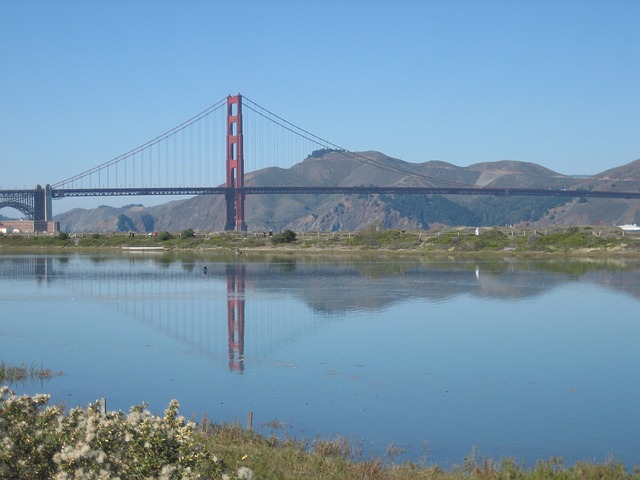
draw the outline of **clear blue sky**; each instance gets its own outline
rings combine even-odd
[[[640,158],[640,1],[634,0],[447,0],[419,0],[147,1],[54,1],[0,0],[0,188],[21,188],[58,181],[113,158],[171,128],[230,94],[240,93],[300,127],[350,150],[375,150],[411,162],[441,160],[460,165],[508,159],[535,162],[564,174],[593,174]]]

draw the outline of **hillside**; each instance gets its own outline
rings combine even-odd
[[[633,223],[640,224],[640,202],[631,200],[614,199],[578,198],[552,209],[533,224],[547,226],[596,225],[600,226]],[[601,190],[640,191],[640,159],[628,164],[614,168],[588,178],[575,179],[570,188]]]
[[[627,200],[575,199],[532,197],[350,195],[248,195],[245,202],[246,222],[250,230],[281,230],[287,228],[297,231],[354,231],[375,223],[384,228],[427,229],[434,225],[472,225],[476,226],[526,224],[541,226],[566,225],[607,225],[623,223],[640,223],[640,204]],[[543,186],[572,189],[619,189],[636,191],[640,186],[640,160],[588,178],[578,178],[560,174],[536,164],[514,161],[480,163],[462,167],[439,161],[410,163],[373,151],[355,153],[319,150],[289,169],[269,168],[245,174],[245,185],[254,186],[351,186],[374,185],[413,186],[471,185],[482,187],[524,187]],[[95,209],[75,209],[55,217],[63,231],[92,232],[135,231],[178,231],[189,228],[202,231],[219,231],[224,229],[225,219],[224,197],[219,196],[200,196],[147,208],[138,204],[117,208],[103,206]]]

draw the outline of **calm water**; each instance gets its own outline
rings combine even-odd
[[[49,381],[11,385],[17,392],[51,392],[52,402],[83,406],[105,396],[109,408],[124,410],[145,400],[153,412],[160,414],[172,398],[179,399],[183,416],[245,423],[247,412],[253,411],[255,429],[270,434],[269,421],[281,423],[275,434],[307,438],[344,436],[366,453],[385,457],[389,443],[403,452],[396,460],[408,459],[449,466],[462,463],[475,446],[484,457],[514,457],[529,464],[560,454],[569,464],[581,459],[604,461],[611,454],[629,466],[640,464],[640,361],[640,264],[631,261],[549,262],[440,262],[377,259],[307,260],[211,257],[183,260],[161,256],[0,256],[0,362],[43,366],[65,373]]]

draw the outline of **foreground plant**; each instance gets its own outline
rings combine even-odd
[[[210,479],[221,478],[225,465],[199,443],[195,423],[185,421],[178,413],[178,401],[171,401],[163,417],[153,416],[144,404],[132,407],[129,414],[118,412],[101,413],[102,406],[99,402],[91,405],[86,409],[74,408],[65,416],[57,406],[48,406],[49,395],[17,395],[6,386],[0,389],[0,478],[51,479],[105,479],[109,478],[132,479],[148,478],[171,479]]]

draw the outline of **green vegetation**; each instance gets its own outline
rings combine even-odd
[[[409,249],[414,248],[420,245],[420,241],[419,234],[415,233],[407,233],[396,229],[386,230],[382,229],[377,225],[373,225],[357,232],[351,238],[347,239],[347,245],[355,247],[361,247],[365,249],[385,248],[392,249]]]
[[[453,201],[444,196],[400,195],[381,195],[380,197],[389,208],[399,212],[408,217],[426,225],[436,222],[454,225],[464,224],[485,226],[511,224],[536,221],[543,217],[550,210],[566,203],[566,199],[558,197],[541,197],[532,202],[530,198],[513,196],[509,197],[466,197]]]
[[[529,467],[512,459],[497,461],[484,458],[475,451],[461,461],[460,465],[445,470],[436,465],[422,464],[412,462],[394,463],[394,457],[398,452],[391,444],[387,450],[387,459],[377,458],[364,459],[359,451],[344,439],[306,441],[287,438],[280,440],[275,435],[264,436],[243,429],[238,425],[213,425],[203,422],[202,429],[207,447],[221,456],[229,467],[248,466],[255,474],[257,478],[291,480],[301,479],[314,480],[338,479],[345,480],[418,480],[422,479],[437,480],[501,480],[581,479],[640,479],[639,472],[628,473],[622,463],[611,460],[603,464],[579,462],[572,466],[565,466],[563,460],[555,457]]]
[[[344,152],[344,150],[329,148],[324,148],[316,150],[315,150],[306,158],[318,158],[323,156],[326,154],[333,152]]]
[[[541,248],[552,249],[562,249],[566,250],[578,248],[602,248],[613,247],[617,244],[611,238],[596,236],[591,229],[581,229],[577,227],[572,227],[563,232],[552,233],[536,239],[537,246]]]
[[[273,235],[272,240],[273,244],[286,243],[293,243],[296,239],[296,233],[291,230],[287,229],[280,233]]]
[[[186,239],[190,238],[194,238],[196,235],[193,229],[186,229],[182,231],[180,235],[180,238]]]
[[[473,211],[479,218],[478,225],[485,225],[514,224],[522,222],[530,222],[539,220],[552,209],[565,204],[567,198],[557,197],[538,197],[533,201],[527,197],[509,196],[511,197],[500,197],[487,196],[480,198],[474,198],[472,206]]]
[[[590,227],[571,227],[546,230],[502,228],[483,228],[477,233],[462,229],[439,232],[436,236],[426,239],[423,245],[425,249],[434,252],[445,250],[449,252],[502,252],[506,251],[523,254],[529,253],[548,254],[592,254],[637,253],[640,249],[640,236],[625,236],[621,230],[609,227],[598,229]]]
[[[455,225],[464,224],[475,225],[480,223],[480,217],[466,206],[439,195],[431,196],[423,195],[381,195],[380,200],[384,202],[390,210],[401,212],[406,212],[407,217],[426,225],[436,222]]]
[[[69,234],[7,235],[0,238],[0,252],[44,250],[51,251],[80,249],[113,251],[128,247],[160,247],[168,251],[270,251],[366,251],[381,250],[430,255],[445,254],[492,254],[510,252],[514,255],[538,254],[583,255],[632,255],[640,253],[640,234],[629,234],[616,227],[558,227],[543,229],[524,227],[482,227],[476,231],[476,227],[446,227],[423,231],[409,231],[382,228],[380,224],[374,224],[356,232],[295,232],[290,229],[268,236],[260,232],[198,232],[188,229],[177,234],[162,231],[157,234]]]
[[[400,452],[389,445],[386,461],[380,458],[364,459],[361,453],[343,438],[310,441],[280,438],[273,433],[267,436],[244,429],[237,424],[215,424],[204,418],[199,425],[178,415],[179,403],[173,399],[162,417],[152,415],[143,404],[132,407],[129,413],[105,411],[102,403],[91,404],[87,409],[73,408],[66,414],[60,407],[48,405],[49,395],[16,395],[6,387],[0,387],[0,478],[25,479],[160,479],[236,479],[244,478],[293,480],[298,479],[390,480],[427,479],[439,480],[502,479],[540,480],[544,479],[581,480],[585,479],[612,480],[640,479],[640,472],[636,469],[630,474],[622,463],[610,460],[602,464],[580,462],[567,467],[560,458],[552,458],[529,467],[512,459],[497,461],[485,459],[474,450],[461,464],[446,471],[437,466],[409,462],[397,464],[392,460]],[[281,427],[275,420],[266,426],[275,431]]]

